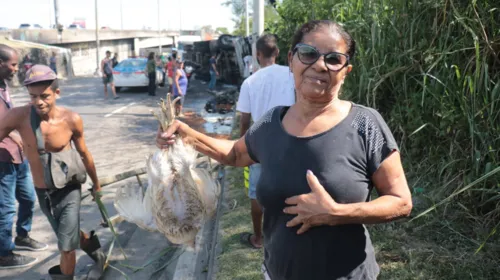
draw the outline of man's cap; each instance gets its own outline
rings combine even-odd
[[[58,78],[57,77],[57,76],[51,68],[45,65],[42,65],[38,64],[31,67],[26,74],[26,78],[24,81],[24,86],[27,86],[31,84],[40,82],[45,81],[52,81]]]

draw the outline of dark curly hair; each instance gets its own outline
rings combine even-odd
[[[295,33],[292,39],[291,50],[292,52],[296,45],[302,42],[305,35],[310,33],[316,31],[321,28],[328,28],[331,32],[335,32],[341,35],[345,42],[348,50],[347,53],[351,61],[355,55],[355,41],[349,33],[339,24],[335,22],[328,20],[311,20],[300,27]]]

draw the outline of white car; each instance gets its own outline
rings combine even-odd
[[[19,26],[19,29],[43,29],[43,27],[42,26],[38,24],[24,23]]]
[[[123,87],[147,87],[149,84],[149,79],[146,71],[147,59],[143,58],[130,58],[122,61],[117,65],[113,69],[113,77],[116,91],[118,91]],[[156,85],[163,83],[163,73],[160,69],[156,68]]]

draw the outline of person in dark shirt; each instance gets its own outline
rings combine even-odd
[[[238,141],[215,139],[192,129],[186,124],[177,120],[164,132],[158,129],[157,146],[164,149],[169,147],[179,135],[198,150],[225,165],[242,167],[257,163],[261,163],[261,174],[256,191],[257,200],[262,207],[264,215],[264,262],[262,268],[266,278],[274,280],[329,279],[373,280],[377,278],[379,270],[370,236],[364,224],[384,223],[410,215],[412,207],[412,200],[403,169],[397,144],[388,126],[377,111],[339,98],[341,87],[353,67],[350,63],[355,53],[355,42],[340,24],[326,20],[313,20],[302,26],[294,35],[288,57],[290,70],[293,74],[296,93],[296,103],[291,106],[278,106],[265,113]],[[369,200],[374,187],[378,194],[378,198]]]
[[[53,70],[56,75],[57,75],[57,61],[56,52],[52,52],[52,55],[49,60],[49,65],[52,70]]]
[[[216,62],[216,58],[215,54],[213,55],[212,55],[209,61],[209,65],[210,81],[208,87],[210,88],[208,89],[212,91],[215,89],[217,76],[219,76],[219,74],[217,70]]]
[[[39,251],[47,249],[49,245],[38,242],[29,236],[31,229],[36,197],[31,173],[29,165],[23,151],[23,143],[21,138],[17,131],[12,131],[7,137],[0,141],[0,269],[17,268],[25,267],[33,264],[38,260],[35,258],[17,254],[12,252],[16,248],[22,248],[34,251]],[[0,44],[0,121],[4,121],[3,117],[13,106],[10,96],[6,80],[11,80],[18,71],[18,55],[16,51],[7,45]],[[12,242],[12,228],[16,212],[15,203],[16,199],[19,203],[18,217],[16,225],[16,231],[17,235],[14,242]]]
[[[153,96],[157,95],[156,94],[156,65],[155,56],[154,52],[150,52],[148,58],[146,69],[148,74],[149,83],[148,90],[148,95]]]
[[[118,58],[118,54],[116,53],[114,53],[114,55],[112,59],[112,67],[115,68],[119,63]]]

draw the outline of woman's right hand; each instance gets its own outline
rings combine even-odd
[[[184,138],[186,134],[185,135],[185,130],[190,127],[189,126],[182,122],[178,120],[175,120],[169,128],[165,131],[162,130],[161,125],[158,129],[156,139],[156,146],[161,149],[168,149],[168,147],[174,144],[177,136],[175,135],[179,135]]]

